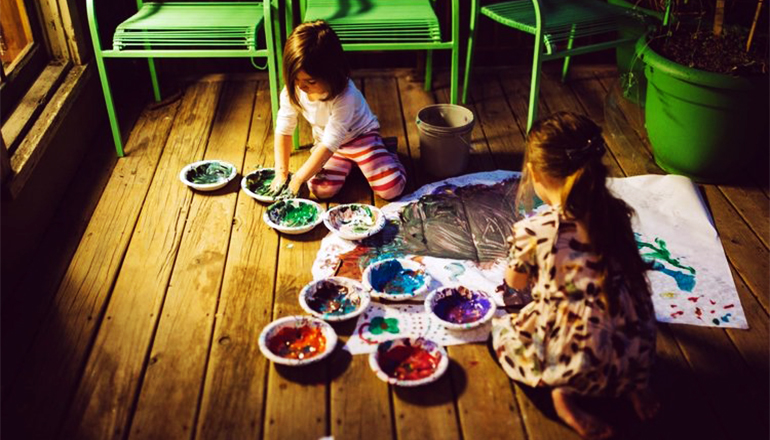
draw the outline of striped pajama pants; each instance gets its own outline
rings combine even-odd
[[[308,188],[320,199],[330,198],[339,192],[354,163],[360,168],[375,194],[384,199],[389,200],[396,198],[402,193],[406,182],[406,174],[404,166],[400,163],[397,154],[389,152],[386,148],[378,132],[374,131],[365,134],[340,147],[317,174],[308,181]]]

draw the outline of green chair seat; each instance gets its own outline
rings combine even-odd
[[[278,0],[235,2],[212,2],[200,1],[178,2],[138,2],[138,11],[117,26],[112,37],[112,49],[103,49],[94,7],[94,0],[86,0],[87,13],[95,55],[116,150],[119,157],[123,155],[123,144],[107,75],[104,58],[144,58],[148,60],[155,99],[160,101],[160,92],[153,58],[173,58],[266,57],[269,74],[272,112],[274,122],[278,109],[278,71],[274,32],[279,30],[277,13],[272,12],[278,10]]]

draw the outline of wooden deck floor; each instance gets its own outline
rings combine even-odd
[[[263,206],[239,191],[237,182],[214,194],[193,193],[177,181],[179,169],[200,158],[219,158],[238,164],[240,171],[272,163],[272,138],[267,81],[259,76],[234,78],[211,77],[189,84],[179,100],[158,108],[146,108],[130,135],[126,158],[116,160],[108,138],[89,157],[68,192],[34,265],[14,292],[4,292],[2,315],[3,432],[8,439],[57,438],[67,439],[150,438],[316,439],[331,435],[338,439],[496,439],[500,438],[569,439],[578,437],[557,419],[544,401],[510,382],[482,343],[450,347],[451,368],[439,382],[417,389],[391,389],[370,372],[365,356],[349,357],[340,352],[313,368],[277,368],[258,353],[257,334],[271,319],[302,312],[296,298],[298,290],[311,279],[310,268],[326,230],[321,227],[303,236],[279,236],[262,222]],[[768,248],[768,190],[764,176],[747,170],[746,184],[730,186],[702,185],[722,240],[751,330],[747,331],[661,324],[653,385],[665,408],[655,421],[645,424],[634,421],[629,405],[599,404],[622,438],[767,438],[769,429]],[[548,73],[542,82],[541,113],[564,109],[586,113],[607,128],[611,153],[607,162],[615,176],[660,173],[638,129],[639,121],[630,110],[605,116],[604,101],[617,79],[612,67],[576,66],[571,82],[563,86]],[[470,106],[478,120],[473,133],[474,153],[469,171],[517,169],[521,166],[528,80],[527,71],[503,70],[478,74]],[[357,81],[382,124],[383,136],[395,136],[410,177],[408,193],[429,181],[421,170],[415,116],[420,107],[449,99],[445,82],[428,94],[404,70],[357,74]],[[358,173],[332,203],[363,202],[385,204],[374,197]],[[305,151],[292,156],[293,169],[308,155]],[[352,331],[349,325],[337,327],[341,334]]]

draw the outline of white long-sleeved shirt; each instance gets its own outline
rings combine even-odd
[[[376,117],[371,111],[364,97],[355,86],[352,80],[349,80],[347,87],[334,99],[327,101],[310,101],[306,93],[299,90],[298,95],[303,117],[311,124],[315,144],[322,144],[335,153],[340,146],[370,131],[379,129],[379,123]],[[287,90],[284,86],[280,96],[280,108],[278,112],[275,131],[276,135],[292,135],[297,123],[298,111],[290,102]]]

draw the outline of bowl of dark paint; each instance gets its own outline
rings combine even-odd
[[[426,311],[444,327],[451,330],[465,330],[478,327],[486,323],[493,317],[496,310],[496,305],[493,299],[485,292],[469,289],[463,286],[451,286],[435,290],[426,297],[424,304]]]
[[[445,349],[433,341],[422,338],[407,337],[379,343],[375,351],[370,354],[369,359],[370,367],[381,380],[393,385],[407,387],[413,387],[427,384],[437,380],[447,371],[449,360]]]
[[[333,328],[326,322],[313,316],[290,316],[274,320],[262,330],[258,340],[260,351],[269,359],[278,364],[293,366],[299,366],[317,362],[328,356],[335,348],[337,341],[337,336]]]
[[[182,169],[179,176],[180,180],[186,185],[194,189],[201,191],[213,191],[222,188],[235,178],[237,171],[235,166],[227,162],[219,160],[203,160],[189,164]]]
[[[357,281],[342,277],[329,277],[314,281],[305,286],[300,293],[299,298],[300,305],[304,310],[312,315],[327,321],[342,321],[359,316],[368,306],[370,302],[370,296],[367,290]]]
[[[375,206],[356,203],[335,206],[328,210],[324,215],[323,221],[327,228],[335,234],[346,240],[361,240],[371,236],[379,232],[384,226],[386,222],[385,218],[381,210]]]
[[[251,197],[261,202],[271,203],[276,201],[271,193],[270,188],[275,178],[275,172],[274,168],[260,168],[246,175],[241,181],[241,187],[244,192]]]
[[[294,235],[308,232],[322,222],[322,215],[324,211],[321,205],[311,200],[298,198],[280,200],[274,203],[267,208],[263,215],[263,220],[271,227],[281,232]]]
[[[390,258],[373,263],[366,268],[362,275],[362,282],[374,297],[397,301],[412,299],[426,293],[431,282],[431,278],[426,271],[425,266],[415,261],[403,258]]]

